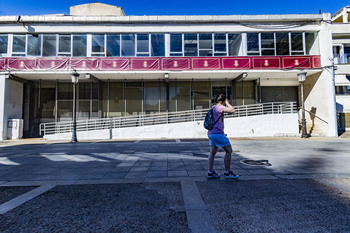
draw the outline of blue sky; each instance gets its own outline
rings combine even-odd
[[[250,0],[246,1],[242,0],[219,0],[215,1],[211,0],[125,0],[101,0],[99,2],[123,7],[126,15],[234,15],[241,14],[243,15],[252,14],[316,14],[321,10],[323,14],[325,12],[333,14],[341,8],[350,4],[350,0],[262,0]],[[0,15],[33,15],[63,13],[69,15],[69,6],[94,2],[83,0],[63,0],[57,1],[39,0],[35,1],[27,0],[0,0]]]

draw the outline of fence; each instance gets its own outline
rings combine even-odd
[[[194,121],[203,121],[209,109],[202,109],[200,110],[195,110],[175,112],[170,112],[154,114],[133,116],[127,116],[111,118],[104,118],[85,120],[77,121],[77,131],[87,131],[109,129],[116,128],[135,127],[151,125],[165,124]],[[225,118],[238,117],[243,117],[267,114],[288,114],[297,113],[297,107],[296,102],[273,102],[269,103],[257,104],[249,105],[235,106],[235,114],[225,114]],[[45,135],[72,132],[73,121],[60,122],[44,123],[40,124],[40,131],[41,135]]]

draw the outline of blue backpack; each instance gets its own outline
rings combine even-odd
[[[214,122],[214,107],[212,108],[207,112],[204,122],[204,128],[208,130],[211,130],[218,121],[222,116],[224,114],[221,114],[219,118]]]

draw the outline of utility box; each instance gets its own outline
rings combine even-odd
[[[21,139],[23,136],[23,119],[8,119],[7,132],[7,138],[10,139]]]

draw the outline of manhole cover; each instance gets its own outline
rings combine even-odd
[[[242,160],[241,162],[248,165],[261,166],[271,166],[271,165],[268,160]]]

